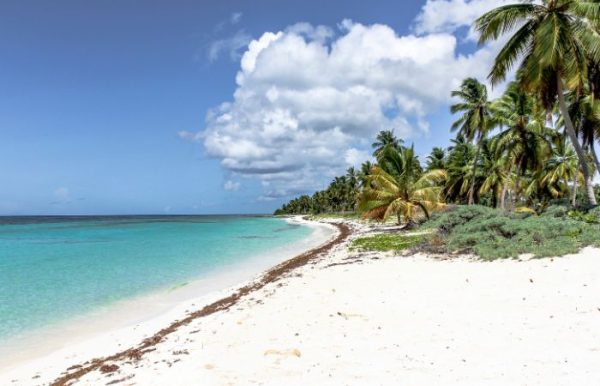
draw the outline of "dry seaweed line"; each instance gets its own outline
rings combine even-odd
[[[50,386],[66,386],[87,374],[95,370],[108,367],[110,362],[125,360],[139,360],[144,354],[155,350],[154,346],[161,342],[164,338],[174,332],[180,327],[188,324],[194,320],[229,308],[236,304],[242,297],[280,279],[285,274],[304,265],[316,257],[329,251],[335,246],[343,242],[351,233],[350,227],[342,223],[334,223],[339,232],[338,236],[333,240],[329,242],[286,261],[274,267],[265,273],[260,279],[241,288],[229,296],[216,301],[195,312],[191,313],[186,317],[173,323],[150,337],[145,339],[138,345],[107,357],[94,359],[84,364],[69,367],[63,375],[52,382]]]

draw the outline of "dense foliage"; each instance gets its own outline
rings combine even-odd
[[[515,258],[522,254],[529,253],[537,257],[556,256],[577,252],[582,246],[593,245],[600,246],[598,213],[587,214],[570,212],[563,206],[552,206],[541,215],[512,213],[477,205],[471,206],[456,206],[438,214],[424,226],[435,231],[435,242],[440,244],[443,252],[473,253],[484,259],[491,259],[511,257]]]

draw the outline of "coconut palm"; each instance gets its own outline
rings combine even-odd
[[[413,226],[418,212],[422,212],[428,219],[431,210],[443,206],[441,196],[442,188],[440,184],[447,174],[442,170],[435,170],[424,173],[417,167],[418,161],[413,148],[410,148],[403,148],[397,151],[388,150],[386,156],[391,158],[384,166],[375,166],[368,177],[368,183],[360,195],[358,209],[362,212],[364,217],[384,221],[392,215],[396,215],[399,225],[403,219],[407,228]]]
[[[578,169],[578,162],[577,155],[571,145],[565,141],[564,137],[557,136],[552,147],[550,156],[546,161],[543,167],[532,180],[527,189],[527,193],[531,196],[539,191],[543,189],[551,194],[552,198],[567,197],[569,192],[569,181],[572,181],[571,198],[573,207],[575,206],[576,195],[578,182],[582,179],[581,174]]]
[[[503,96],[493,103],[493,123],[500,127],[501,131],[496,135],[497,141],[496,151],[507,156],[508,174],[512,174],[512,169],[516,166],[515,177],[516,175],[515,188],[520,187],[519,180],[527,170],[538,170],[543,163],[543,159],[548,156],[549,144],[546,137],[545,115],[537,107],[535,99],[529,94],[525,93],[517,82],[510,82]],[[504,208],[504,197],[509,187],[505,186],[500,200],[501,208]],[[518,199],[519,192],[515,190],[515,199]],[[509,183],[510,179],[506,178],[504,182]]]
[[[501,6],[486,13],[475,21],[475,27],[480,35],[479,43],[483,44],[498,38],[504,34],[517,29],[498,54],[489,75],[492,84],[497,84],[503,80],[514,65],[519,60],[518,78],[521,85],[528,90],[536,91],[544,105],[549,110],[558,98],[559,108],[565,122],[566,130],[577,154],[580,166],[584,175],[586,192],[590,204],[596,205],[596,201],[591,183],[591,177],[584,150],[577,139],[565,100],[565,89],[581,87],[587,72],[588,58],[600,63],[600,39],[585,18],[597,20],[600,13],[600,3],[593,1],[555,0],[543,0],[539,3],[526,2]]]
[[[499,206],[504,209],[503,195],[505,192],[505,188],[508,184],[510,169],[507,165],[513,161],[506,155],[504,155],[498,150],[499,142],[497,137],[492,140],[484,141],[482,148],[482,167],[485,171],[482,183],[479,189],[480,196],[491,192],[492,201],[491,205],[495,207]]]
[[[374,150],[373,156],[377,157],[379,154],[385,147],[390,146],[397,149],[401,147],[404,142],[403,140],[396,137],[393,130],[383,130],[378,133],[376,140],[372,145],[372,147]]]
[[[479,159],[482,143],[488,132],[490,124],[490,102],[487,95],[487,87],[474,78],[467,78],[463,82],[458,90],[452,91],[451,95],[460,99],[461,101],[451,106],[450,110],[453,114],[461,112],[462,114],[459,119],[452,124],[452,131],[456,130],[468,140],[472,142],[475,141],[477,148],[471,172],[471,184],[469,190],[468,205],[474,204],[475,186],[475,177]]]
[[[455,139],[451,140],[452,144],[448,149],[448,155],[446,164],[447,178],[444,190],[444,195],[448,201],[465,203],[468,199],[465,195],[468,191],[471,184],[472,176],[470,172],[472,168],[472,164],[474,160],[475,150],[473,146],[467,142],[463,136],[459,134]]]
[[[596,170],[600,172],[600,163],[595,148],[595,142],[600,136],[600,101],[595,99],[593,95],[587,95],[580,93],[571,93],[569,100],[569,113],[572,118],[576,133],[581,138],[583,146],[589,150],[593,160]],[[557,126],[564,127],[564,120],[560,119]]]
[[[444,149],[439,147],[434,147],[431,152],[431,154],[427,157],[426,170],[443,169],[446,167],[445,162],[446,153]]]
[[[370,161],[366,161],[361,164],[360,172],[359,170],[358,175],[359,182],[361,187],[365,187],[367,180],[367,176],[370,175],[373,165]]]

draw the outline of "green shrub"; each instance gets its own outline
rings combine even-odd
[[[421,235],[408,235],[396,233],[391,233],[389,234],[380,234],[371,236],[361,237],[353,240],[350,246],[350,250],[371,251],[399,251],[411,248],[423,241],[424,237]]]
[[[568,206],[560,205],[550,205],[542,214],[542,216],[560,218],[566,217],[567,216],[569,211],[569,207]]]
[[[600,222],[600,206],[596,206],[588,211],[588,215],[593,216],[591,217],[595,218],[595,222]]]
[[[497,216],[497,211],[488,207],[476,205],[472,205],[470,206],[456,206],[450,207],[443,211],[435,213],[430,220],[424,225],[428,229],[436,229],[443,233],[451,233],[455,228],[466,224],[474,220],[479,220],[487,218],[492,218]]]
[[[598,223],[598,218],[597,214],[594,213],[590,211],[591,212],[585,212],[577,210],[572,210],[568,212],[568,217],[575,220],[582,221],[588,223]]]
[[[466,252],[473,253],[486,260],[501,258],[517,257],[521,254],[530,253],[537,257],[556,256],[577,252],[582,247],[588,245],[600,246],[600,226],[564,216],[561,210],[554,208],[542,216],[530,216],[526,218],[521,218],[517,215],[494,209],[475,206],[459,206],[442,213],[431,220],[426,226],[437,230],[445,239],[445,248],[447,252]]]

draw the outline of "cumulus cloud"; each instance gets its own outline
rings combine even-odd
[[[238,191],[241,185],[239,182],[231,181],[233,180],[229,180],[225,182],[224,186],[223,186],[225,190],[230,191]]]
[[[374,160],[370,152],[354,148],[351,148],[346,151],[344,155],[344,159],[347,165],[352,167],[359,168],[361,164],[365,162],[365,161],[369,161],[373,162]]]
[[[422,7],[421,11],[416,18],[414,28],[416,33],[421,34],[447,32],[453,32],[459,28],[464,27],[470,27],[474,20],[486,12],[496,7],[515,2],[515,0],[427,0],[426,4]],[[471,31],[469,38],[474,39],[475,35]]]
[[[181,137],[202,143],[207,155],[220,159],[223,167],[233,175],[258,177],[263,187],[262,200],[271,200],[322,188],[333,177],[350,165],[356,166],[370,156],[369,146],[377,132],[384,129],[394,129],[397,135],[405,139],[420,137],[429,131],[427,115],[450,102],[450,91],[458,87],[463,79],[470,76],[484,80],[495,55],[493,47],[482,47],[467,55],[457,52],[457,38],[443,27],[467,22],[448,16],[448,21],[433,18],[434,3],[454,3],[460,6],[465,2],[459,0],[441,1],[430,0],[424,7],[417,24],[419,33],[398,36],[390,26],[379,24],[365,25],[344,19],[336,29],[304,23],[296,24],[280,31],[268,32],[250,42],[241,58],[233,99],[208,111],[205,129],[199,133],[179,132]]]

